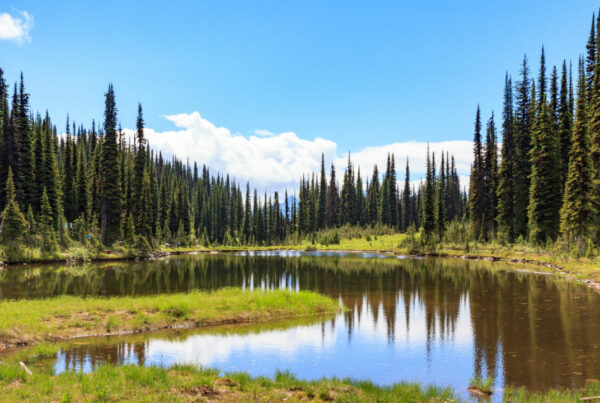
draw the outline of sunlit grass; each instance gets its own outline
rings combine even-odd
[[[201,400],[254,401],[299,401],[406,402],[461,402],[453,388],[404,382],[385,387],[376,385],[371,382],[351,379],[325,378],[313,381],[300,380],[290,371],[277,371],[274,377],[252,376],[245,372],[228,373],[223,376],[219,370],[186,364],[179,364],[167,369],[155,367],[139,367],[131,365],[115,366],[106,365],[89,374],[69,372],[54,376],[34,371],[33,376],[28,376],[15,361],[0,366],[0,394],[5,401],[191,401]],[[576,401],[581,398],[600,395],[600,382],[591,382],[579,390],[552,390],[542,393],[529,392],[522,388],[505,390],[504,400],[514,402],[557,402]]]
[[[286,290],[260,291],[243,291],[239,289],[228,288],[210,292],[195,291],[188,293],[169,294],[136,297],[86,298],[67,296],[38,300],[0,300],[0,341],[10,344],[18,342],[30,342],[65,339],[73,336],[92,335],[162,328],[179,324],[186,324],[196,326],[226,323],[240,323],[333,313],[340,309],[337,301],[313,292],[294,292]]]

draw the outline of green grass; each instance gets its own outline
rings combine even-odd
[[[299,380],[292,372],[278,371],[274,377],[255,377],[243,372],[229,373],[222,376],[218,370],[186,364],[179,364],[167,369],[155,367],[139,367],[131,365],[115,366],[102,366],[92,373],[86,374],[71,372],[55,375],[35,371],[30,377],[15,361],[0,365],[0,401],[124,401],[169,402],[217,400],[236,401],[306,401],[397,402],[439,402],[462,401],[452,388],[403,382],[387,387],[378,386],[370,382],[350,379],[325,378],[314,381]],[[600,395],[600,383],[593,382],[576,391],[553,390],[543,393],[534,393],[521,389],[505,391],[505,401],[519,402],[557,402],[576,401],[583,397]]]
[[[314,292],[293,292],[286,290],[262,291],[243,291],[239,289],[228,288],[210,292],[198,292],[135,297],[87,298],[67,296],[38,300],[8,300],[0,301],[0,342],[4,344],[31,343],[62,340],[80,336],[88,336],[122,332],[154,330],[176,325],[191,326],[254,322],[304,316],[336,313],[340,310],[338,302]]]
[[[0,371],[0,396],[3,401],[138,401],[157,402],[211,400],[244,401],[279,401],[283,400],[344,401],[367,402],[384,401],[421,402],[442,402],[455,399],[454,392],[450,388],[424,387],[417,384],[402,383],[387,387],[378,387],[369,382],[333,379],[324,379],[309,382],[297,379],[294,375],[288,372],[278,372],[274,378],[260,377],[253,377],[245,373],[228,373],[225,377],[219,376],[219,370],[203,369],[190,365],[177,365],[169,369],[153,367],[119,366],[104,366],[89,374],[67,373],[56,376],[35,373],[29,378],[16,364],[8,364],[5,371]]]
[[[479,376],[470,378],[469,387],[477,390],[485,394],[491,395],[493,391],[494,379],[489,376],[484,379]]]

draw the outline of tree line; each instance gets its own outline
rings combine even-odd
[[[474,236],[485,241],[497,237],[504,242],[526,240],[536,244],[546,244],[561,239],[572,245],[600,241],[600,16],[593,17],[585,55],[578,59],[576,90],[573,89],[572,65],[564,60],[561,67],[553,66],[548,77],[544,48],[542,47],[537,79],[531,77],[527,56],[523,58],[519,80],[513,86],[511,75],[506,74],[503,101],[502,126],[502,141],[499,160],[496,141],[496,131],[493,114],[488,122],[484,142],[479,106],[476,113],[473,151],[474,157],[471,171],[469,193],[469,213],[472,232]]]
[[[197,242],[207,244],[278,244],[293,236],[298,239],[318,231],[343,225],[372,226],[382,225],[398,230],[432,225],[441,233],[446,222],[464,216],[466,209],[466,194],[461,192],[454,156],[441,154],[439,174],[435,167],[435,154],[428,155],[428,185],[413,187],[410,181],[410,167],[407,159],[403,190],[398,187],[394,155],[389,155],[383,176],[375,165],[370,179],[363,180],[350,158],[340,184],[332,163],[328,178],[323,157],[320,174],[301,178],[298,194],[280,196],[279,192],[261,195],[247,183],[243,194],[241,185],[227,175],[212,175],[206,166],[190,165],[174,157],[168,160],[151,149],[145,138],[142,105],[138,106],[135,138],[128,140],[119,126],[114,89],[110,84],[105,95],[104,123],[98,129],[94,121],[89,129],[68,120],[62,135],[47,113],[43,116],[31,113],[23,76],[15,83],[11,100],[8,86],[0,69],[0,177],[3,244],[15,250],[24,244],[50,254],[75,242],[103,247],[119,243],[149,251],[164,241],[185,245]]]

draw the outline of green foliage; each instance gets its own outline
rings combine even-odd
[[[23,239],[23,235],[27,227],[28,223],[20,209],[16,199],[15,188],[12,170],[10,167],[8,171],[8,176],[6,184],[6,205],[2,214],[2,222],[0,234],[0,238],[3,244],[4,244],[13,251],[19,248]]]
[[[486,394],[491,394],[493,391],[493,387],[495,382],[493,377],[489,376],[484,379],[480,376],[475,376],[470,379],[469,384],[469,388],[475,388],[482,392]]]

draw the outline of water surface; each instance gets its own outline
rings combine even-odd
[[[368,379],[385,386],[403,380],[452,386],[458,391],[464,391],[473,375],[494,376],[498,387],[523,386],[540,391],[553,387],[580,387],[588,379],[600,379],[600,295],[580,285],[540,275],[511,272],[506,264],[433,258],[419,259],[382,255],[306,252],[264,252],[252,253],[184,256],[152,261],[71,266],[19,267],[0,272],[0,298],[37,298],[63,294],[82,295],[135,295],[176,292],[198,289],[208,290],[231,286],[253,289],[289,288],[295,290],[313,290],[340,300],[350,311],[336,316],[253,326],[222,327],[121,337],[87,339],[62,345],[58,358],[44,363],[58,372],[66,370],[92,370],[96,365],[108,362],[166,366],[176,363],[193,363],[229,371],[247,371],[254,375],[274,375],[276,369],[289,369],[301,378],[312,379],[328,376]]]

